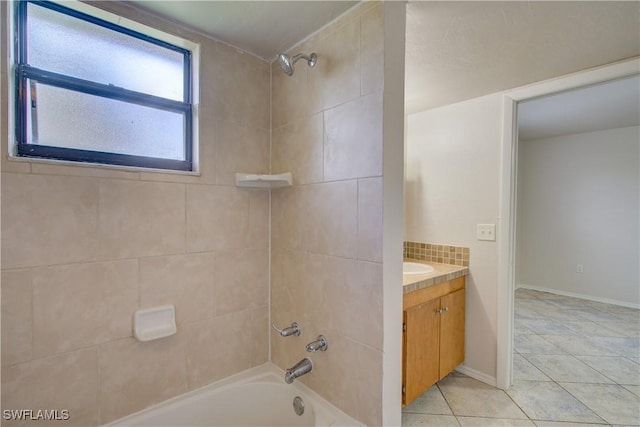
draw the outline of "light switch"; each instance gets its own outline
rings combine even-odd
[[[496,241],[495,224],[477,224],[477,240],[492,241]]]

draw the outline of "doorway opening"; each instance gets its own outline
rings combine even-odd
[[[519,161],[519,153],[524,146],[519,147],[519,114],[554,94],[569,93],[577,89],[590,87],[597,88],[605,83],[637,76],[640,68],[640,60],[631,60],[558,79],[533,85],[506,93],[504,97],[504,119],[502,160],[501,213],[503,231],[499,237],[500,251],[499,266],[500,272],[498,294],[498,335],[497,386],[506,390],[513,384],[514,340],[514,293],[523,272],[517,250],[523,251],[522,242],[517,240],[518,233],[526,233],[519,228],[518,201],[518,179],[520,174]],[[564,263],[572,262],[574,274],[580,269],[584,270],[584,262],[565,259]],[[636,217],[635,240],[638,241],[638,222]],[[625,298],[609,298],[619,302]],[[636,267],[636,286],[638,272]],[[564,293],[572,294],[570,289]],[[520,130],[525,131],[526,125]],[[592,295],[597,299],[599,295]]]

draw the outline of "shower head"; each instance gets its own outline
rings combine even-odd
[[[301,59],[305,59],[310,67],[312,67],[316,64],[317,60],[317,55],[314,53],[312,53],[308,56],[301,54],[297,54],[292,58],[287,55],[281,52],[278,56],[278,61],[282,69],[287,75],[292,76],[294,72],[294,65],[297,61]]]

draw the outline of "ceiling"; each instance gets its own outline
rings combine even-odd
[[[333,20],[348,9],[358,3],[357,1],[216,1],[209,0],[191,1],[162,0],[134,0],[128,2],[136,8],[146,10],[254,54],[266,60],[273,60],[279,52],[285,51]]]
[[[518,104],[518,114],[519,136],[521,140],[529,140],[554,137],[564,135],[640,125],[640,77],[636,76],[543,97]]]
[[[640,2],[594,1],[499,1],[495,2],[477,1],[409,1],[407,9],[406,64],[405,100],[407,114],[517,87],[585,69],[640,55]]]

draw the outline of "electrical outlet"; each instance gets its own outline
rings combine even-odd
[[[477,240],[492,241],[496,241],[495,224],[477,224]]]
[[[579,273],[583,273],[584,269],[583,265],[581,264],[577,264],[576,267],[576,272]]]

